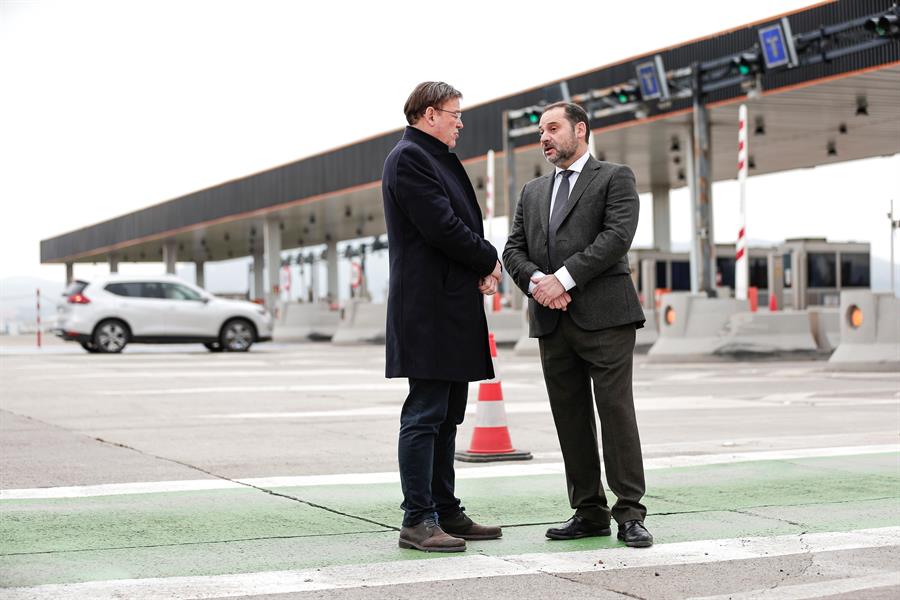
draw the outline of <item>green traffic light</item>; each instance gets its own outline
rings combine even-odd
[[[530,123],[535,124],[539,123],[539,118],[537,114],[535,113],[530,113],[529,115],[529,119]]]
[[[621,93],[618,95],[618,99],[620,103],[624,104],[628,102],[628,97],[625,93]]]
[[[750,70],[749,66],[745,65],[739,65],[738,71],[739,70],[740,75],[745,75],[749,74]]]

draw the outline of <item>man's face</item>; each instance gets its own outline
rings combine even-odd
[[[541,117],[539,126],[541,146],[544,156],[551,164],[565,168],[570,165],[578,149],[579,140],[576,135],[575,127],[565,116],[565,109],[561,106],[544,112]]]
[[[460,102],[457,97],[448,101],[442,106],[438,107],[434,107],[433,117],[434,121],[432,134],[446,144],[452,150],[455,146],[459,136],[459,132],[463,127],[460,108]],[[460,114],[460,118],[456,117]]]

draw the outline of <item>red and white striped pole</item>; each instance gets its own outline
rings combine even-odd
[[[37,317],[36,321],[37,327],[36,340],[38,350],[42,347],[41,315],[40,294],[40,290],[38,287],[36,290],[36,303]]]
[[[748,170],[747,107],[743,103],[739,109],[738,173],[738,179],[740,191],[740,201],[739,230],[736,244],[735,279],[735,298],[739,300],[747,300],[748,296],[749,272],[749,265],[746,242],[746,181]]]

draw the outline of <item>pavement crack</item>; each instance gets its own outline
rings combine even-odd
[[[644,597],[633,593],[622,590],[615,589],[613,588],[605,587],[606,590],[621,595],[638,600],[649,600]]]
[[[98,442],[135,452],[146,456],[180,465],[215,478],[263,492],[273,496],[285,498],[314,508],[395,531],[399,531],[398,527],[335,509],[291,495],[247,483],[243,481],[215,473],[198,466],[175,459],[146,452],[139,449],[122,443],[95,437]]]
[[[729,512],[746,516],[750,516],[772,520],[788,524],[794,526],[804,528],[808,526],[807,524],[793,521],[775,516],[758,514],[749,509],[758,508],[762,507],[748,507],[750,508],[742,510],[740,509],[733,509],[726,511]],[[803,531],[801,535],[807,532]]]

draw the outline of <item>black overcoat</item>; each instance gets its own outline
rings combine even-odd
[[[460,161],[443,142],[413,127],[407,127],[402,138],[386,158],[382,180],[383,199],[388,238],[390,270],[386,331],[386,376],[458,381],[477,381],[493,377],[483,297],[478,288],[479,279],[491,273],[496,265],[497,251],[483,236],[482,216],[473,187]]]

